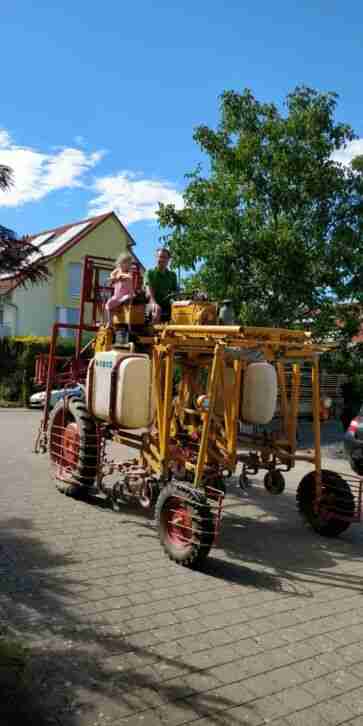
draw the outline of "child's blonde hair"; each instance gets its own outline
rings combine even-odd
[[[116,266],[119,267],[122,263],[127,262],[131,265],[133,258],[129,253],[122,253],[117,257],[116,262]]]

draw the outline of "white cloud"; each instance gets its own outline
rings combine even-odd
[[[5,148],[11,144],[11,141],[10,136],[6,130],[2,129],[0,129],[0,148],[5,147]]]
[[[15,143],[6,129],[0,129],[0,163],[12,167],[14,174],[14,184],[8,191],[0,193],[0,207],[15,207],[42,199],[55,190],[70,190],[74,187],[86,187],[86,175],[104,156],[104,151],[88,152],[80,148],[84,140],[79,136],[74,139],[75,146],[65,148],[57,146],[47,153],[35,148],[19,146]],[[114,210],[126,225],[139,221],[155,220],[158,202],[175,204],[179,209],[183,204],[182,196],[170,182],[144,178],[130,171],[122,171],[117,174],[96,178],[91,188],[88,183],[86,188],[94,190],[94,198],[90,200],[89,209],[92,214]]]
[[[0,206],[7,207],[13,207],[20,206],[28,202],[37,201],[43,198],[51,192],[57,190],[84,186],[84,175],[99,162],[103,155],[102,151],[87,153],[82,150],[70,147],[58,149],[50,154],[45,153],[30,147],[22,147],[15,144],[6,130],[2,129],[0,133],[0,163],[12,167],[14,174],[14,184],[8,191],[0,193]]]
[[[155,220],[159,202],[175,204],[178,209],[183,206],[183,197],[173,186],[170,182],[143,178],[129,171],[122,171],[115,175],[103,177],[96,180],[94,187],[97,195],[90,203],[90,209],[92,213],[102,214],[113,209],[126,225],[140,221]]]
[[[339,162],[346,166],[348,166],[354,157],[359,155],[363,155],[363,138],[355,139],[348,143],[345,149],[342,149],[333,153],[332,158],[334,161]]]

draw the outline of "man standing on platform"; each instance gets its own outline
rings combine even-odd
[[[144,281],[148,303],[147,309],[151,312],[152,320],[155,324],[163,320],[170,320],[171,314],[171,301],[172,297],[178,290],[177,278],[175,272],[168,268],[171,256],[169,250],[165,248],[159,248],[157,251],[157,263],[156,267],[146,271]]]

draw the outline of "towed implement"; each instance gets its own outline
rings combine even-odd
[[[102,492],[116,510],[126,502],[135,501],[146,510],[154,510],[161,545],[172,560],[188,566],[198,566],[207,556],[218,534],[228,480],[241,463],[240,483],[242,487],[250,474],[265,470],[264,485],[272,495],[281,494],[285,486],[285,475],[299,460],[311,463],[311,471],[299,483],[296,502],[302,515],[319,534],[336,537],[361,516],[362,484],[357,477],[348,482],[338,474],[321,468],[320,434],[319,349],[304,331],[217,324],[218,306],[201,299],[177,301],[172,306],[171,321],[153,326],[147,319],[145,301],[141,290],[136,287],[133,303],[121,306],[114,316],[111,329],[103,326],[103,309],[108,290],[99,284],[102,272],[112,268],[112,261],[86,256],[84,264],[79,325],[54,324],[49,356],[37,362],[37,382],[47,384],[46,402],[35,450],[48,453],[57,488],[75,498]],[[314,450],[307,452],[296,451],[296,438],[302,364],[311,368]],[[74,330],[76,337],[75,358],[63,360],[56,356],[57,335],[64,328]],[[66,395],[50,412],[49,402],[52,389],[58,384],[64,386],[84,385],[84,399]],[[133,458],[118,457],[116,443],[133,449]],[[85,333],[94,336],[84,345]]]

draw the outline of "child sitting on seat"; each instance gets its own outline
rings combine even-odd
[[[131,301],[134,295],[133,278],[130,268],[133,259],[128,253],[122,253],[116,261],[116,267],[111,273],[109,280],[110,283],[113,287],[113,296],[106,302],[107,327],[110,327],[112,323],[112,314],[114,310],[124,303]]]

